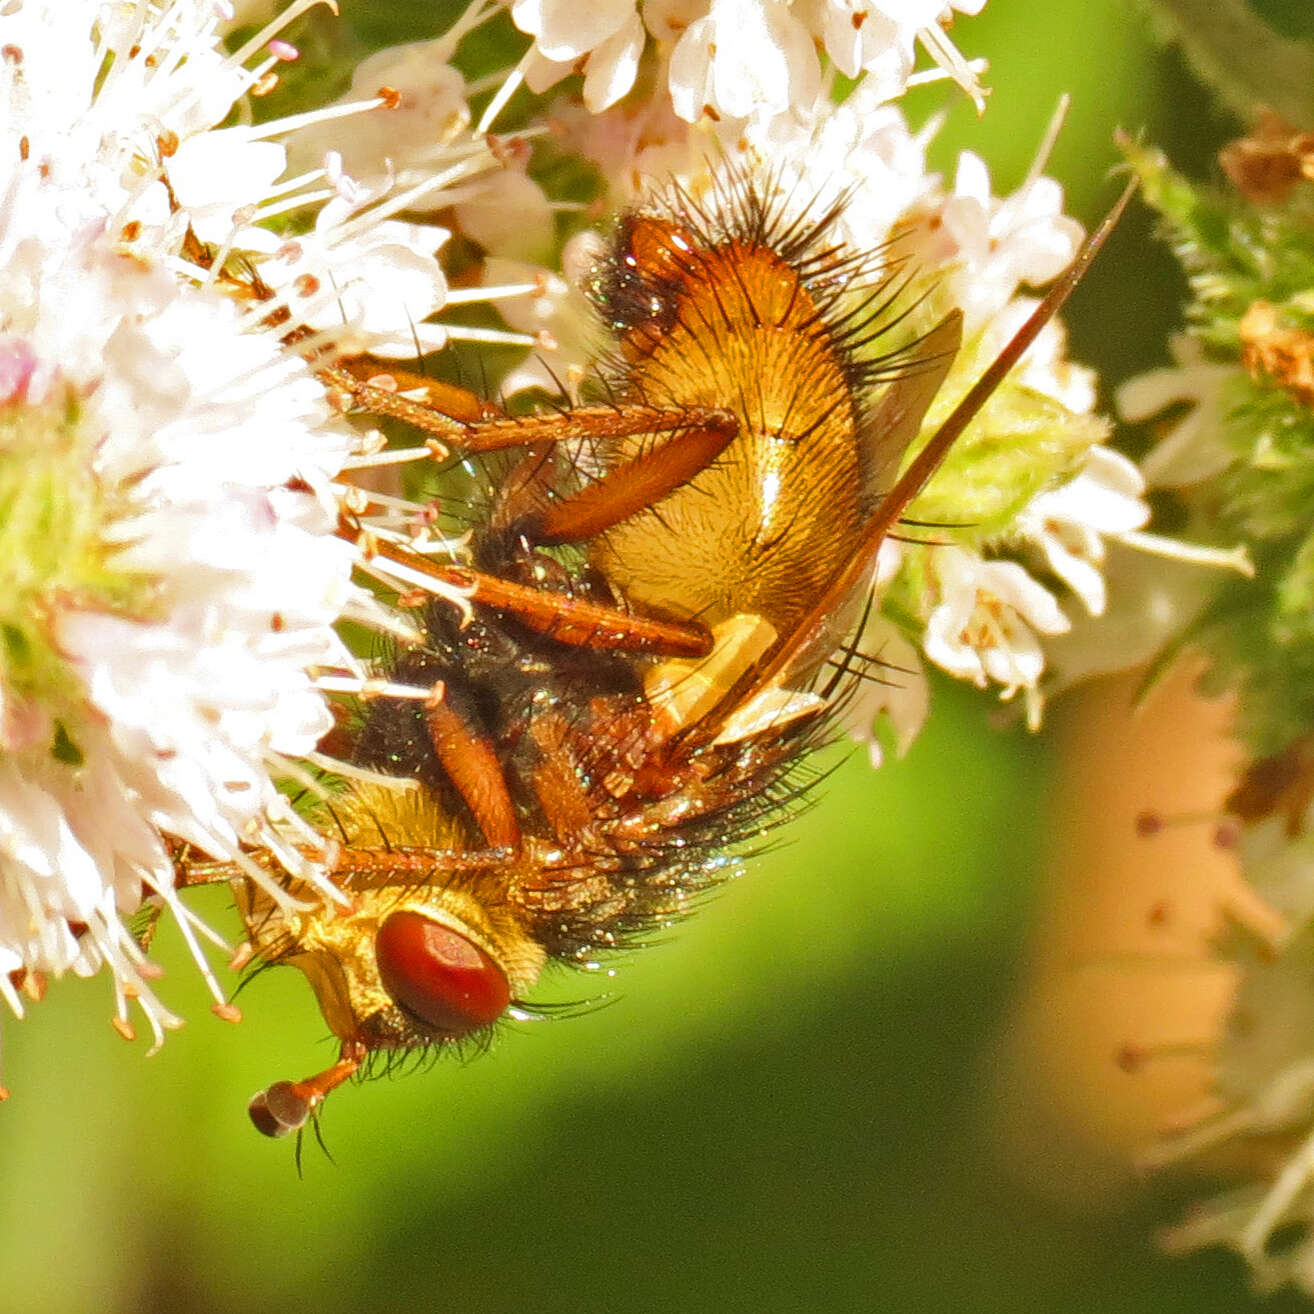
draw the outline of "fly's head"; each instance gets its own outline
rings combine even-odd
[[[278,1137],[303,1127],[330,1090],[379,1059],[481,1043],[512,1004],[535,984],[546,954],[505,905],[506,859],[489,854],[486,866],[459,860],[444,868],[445,848],[432,843],[436,809],[416,791],[400,794],[379,786],[362,786],[351,796],[352,807],[391,824],[389,848],[348,847],[334,877],[346,902],[298,899],[295,888],[284,901],[249,883],[238,883],[237,898],[253,949],[265,963],[291,964],[303,971],[342,1050],[336,1065],[302,1082],[278,1082],[252,1099],[249,1112],[259,1131]]]

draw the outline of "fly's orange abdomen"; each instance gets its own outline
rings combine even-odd
[[[740,431],[717,461],[651,507],[600,536],[590,554],[605,576],[636,605],[713,624],[739,612],[759,614],[784,630],[832,578],[861,519],[863,475],[853,394],[846,375],[846,356],[803,272],[769,246],[736,238],[702,243],[666,220],[638,217],[624,231],[597,297],[619,335],[622,365],[617,383],[622,402],[642,400],[665,407],[722,407],[734,412]],[[650,437],[619,441],[610,460],[628,461],[655,441]]]

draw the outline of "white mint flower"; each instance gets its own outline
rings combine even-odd
[[[520,29],[534,36],[538,53],[548,60],[570,64],[603,45],[617,33],[623,30],[636,15],[634,0],[602,0],[582,8],[568,0],[513,0],[511,11],[513,20]]]
[[[806,0],[795,8],[805,15],[809,29],[844,75],[855,79],[863,72],[885,100],[900,96],[913,74],[916,44],[920,42],[936,62],[982,108],[985,96],[974,71],[949,41],[942,30],[954,11],[970,14],[979,13],[985,0],[965,0],[950,7],[934,0],[909,3],[902,0]]]
[[[280,150],[243,127],[211,132],[262,74],[222,50],[217,41],[221,10],[211,4],[179,3],[149,14],[139,2],[110,7],[95,0],[23,0],[0,13],[0,40],[6,53],[0,77],[0,100],[6,108],[2,127],[6,152],[43,161],[46,187],[66,215],[99,213],[122,227],[135,223],[175,244],[189,219],[208,227],[212,209],[228,207],[223,222],[229,231],[239,222],[236,213],[264,191],[253,191],[249,176],[270,182],[279,170]],[[180,175],[187,189],[198,191],[198,214],[167,192],[155,161],[183,153]],[[304,0],[292,12],[312,6]]]
[[[470,126],[465,79],[449,60],[469,25],[460,21],[449,31],[437,39],[384,49],[363,60],[354,70],[349,90],[329,107],[348,107],[366,102],[387,87],[391,103],[386,114],[354,114],[347,118],[309,122],[287,138],[289,165],[296,172],[316,169],[330,151],[340,158],[342,171],[366,189],[412,187],[449,163],[452,146]]]
[[[418,347],[429,351],[447,345],[447,329],[424,321],[445,301],[448,285],[434,254],[450,235],[445,229],[390,221],[373,222],[353,236],[343,223],[343,212],[331,204],[320,211],[314,230],[281,244],[271,258],[260,265],[261,275],[273,289],[283,292],[301,322],[318,329],[341,332],[346,327],[366,338],[372,351],[383,356],[414,357]]]
[[[709,106],[721,116],[737,119],[775,116],[795,104],[809,105],[815,101],[820,87],[821,68],[807,29],[790,13],[787,6],[774,0],[712,0],[708,13],[688,26],[672,51],[670,67],[671,95],[676,114],[689,121],[698,120]]]
[[[749,124],[742,136],[749,158],[763,160],[780,175],[782,191],[798,186],[798,194],[814,198],[819,210],[852,192],[854,202],[844,206],[837,223],[841,234],[854,251],[874,251],[890,240],[893,232],[923,205],[936,207],[941,184],[939,176],[927,171],[926,152],[939,124],[935,121],[913,133],[899,107],[885,103],[874,85],[863,81],[838,108],[823,95],[787,114]]]
[[[1225,395],[1227,387],[1244,376],[1238,364],[1207,361],[1197,340],[1180,333],[1170,339],[1169,348],[1176,365],[1146,372],[1123,384],[1117,394],[1118,409],[1125,419],[1141,424],[1178,404],[1186,403],[1189,408],[1158,441],[1142,462],[1142,474],[1153,487],[1186,487],[1214,477],[1236,458],[1223,433],[1227,410]]]
[[[567,0],[514,0],[510,10],[516,25],[536,39],[524,67],[526,84],[540,94],[572,71],[580,63],[585,73],[584,99],[589,110],[602,111],[631,90],[647,36],[633,0],[605,0],[582,7]]]
[[[1015,562],[983,559],[963,549],[945,546],[933,550],[929,563],[939,601],[927,619],[924,646],[927,657],[952,674],[984,688],[990,681],[1002,685],[1007,698],[1024,689],[1033,695],[1045,666],[1044,654],[1036,634],[1062,634],[1070,627],[1054,596]]]
[[[593,48],[587,59],[583,91],[584,103],[591,109],[601,109],[613,104],[628,92],[634,83],[646,39],[643,26],[637,13],[629,16],[622,25],[605,40]]]
[[[918,232],[917,253],[931,267],[946,270],[952,286],[954,300],[964,311],[966,332],[970,334],[1000,312],[1015,294],[1021,284],[1037,288],[1052,281],[1074,258],[1084,235],[1081,224],[1063,213],[1063,194],[1059,183],[1039,174],[1038,167],[1018,191],[1006,199],[993,197],[986,164],[972,152],[964,152],[959,159],[953,190],[932,209],[934,224]]]
[[[515,25],[535,39],[518,72],[533,91],[541,93],[572,71],[584,71],[584,103],[594,112],[605,110],[632,89],[649,34],[656,38],[664,82],[677,113],[690,123],[703,118],[749,120],[811,106],[818,94],[822,72],[817,49],[823,48],[838,70],[851,78],[865,73],[883,101],[900,95],[913,77],[917,45],[981,107],[985,98],[975,70],[948,40],[943,28],[954,12],[977,14],[985,0],[844,0],[610,0],[583,6],[564,0],[510,0]]]
[[[1080,599],[1093,617],[1104,613],[1107,597],[1102,568],[1105,556],[1105,541],[1143,527],[1151,512],[1143,499],[1144,481],[1134,464],[1109,448],[1097,445],[1089,450],[1084,470],[1059,488],[1039,494],[1028,503],[1016,520],[1018,536],[1039,548],[1048,566]]]
[[[855,671],[856,679],[838,706],[837,723],[851,738],[867,747],[870,764],[875,769],[885,761],[887,742],[897,758],[904,755],[921,732],[930,710],[930,690],[917,647],[892,620],[875,613],[864,627],[859,640]]]
[[[326,486],[354,444],[299,361],[272,334],[245,332],[241,306],[180,284],[172,274],[127,259],[101,233],[62,230],[53,222],[36,165],[11,173],[0,210],[0,308],[11,380],[0,418],[0,481],[5,509],[4,629],[11,636],[0,674],[9,731],[0,800],[7,837],[0,845],[0,954],[10,971],[40,974],[111,966],[119,993],[118,1024],[129,1031],[123,991],[137,993],[155,1034],[175,1021],[150,992],[147,969],[120,919],[150,895],[170,903],[191,940],[190,916],[175,898],[171,844],[190,843],[213,857],[245,863],[249,846],[269,847],[311,881],[316,870],[288,841],[317,847],[317,837],[296,825],[269,776],[272,763],[311,751],[332,722],[313,670],[350,663],[332,628],[351,596],[351,550],[332,536],[333,505]],[[14,386],[14,360],[25,362],[20,386]]]

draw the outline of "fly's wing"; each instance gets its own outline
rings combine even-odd
[[[772,686],[793,686],[807,681],[834,648],[836,632],[851,600],[868,587],[878,550],[907,507],[926,484],[958,438],[1049,321],[1057,314],[1082,278],[1119,219],[1138,184],[1133,180],[1060,278],[1030,316],[876,506],[858,538],[849,561],[841,567],[814,604],[759,662],[726,691],[718,706],[700,721],[695,732],[699,739],[715,740],[728,719]],[[914,402],[919,392],[909,392],[890,401],[890,421],[896,426],[911,427],[915,413],[918,421],[934,395],[933,390],[917,411]],[[946,345],[950,334],[960,331],[952,316],[931,333],[943,331]]]
[[[892,381],[864,421],[861,439],[866,449],[867,465],[864,490],[869,505],[876,505],[891,485],[906,451],[919,434],[926,413],[948,374],[961,344],[962,314],[956,310],[943,319],[910,349],[916,351],[916,358],[906,373]]]
[[[916,353],[906,372],[891,382],[864,421],[860,439],[867,450],[863,504],[871,512],[877,514],[888,497],[897,495],[896,473],[907,452],[920,433],[925,415],[946,379],[961,344],[963,316],[955,309],[906,351]],[[808,681],[853,628],[867,591],[863,584],[868,575],[844,595],[829,587],[826,595],[832,602],[823,626],[816,629],[806,644],[796,649],[788,681],[793,687]]]

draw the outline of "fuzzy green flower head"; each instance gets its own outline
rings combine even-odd
[[[1051,330],[1018,370],[1007,377],[945,460],[932,484],[914,501],[909,518],[929,524],[956,526],[948,531],[954,542],[979,549],[1007,538],[1015,530],[1017,519],[1037,496],[1074,479],[1084,467],[1089,450],[1109,438],[1109,421],[1092,413],[1094,402],[1092,373],[1066,359],[1061,328]],[[925,430],[929,435],[942,423],[1036,304],[1031,298],[1017,298],[1008,311],[966,341],[944,386],[927,414]]]
[[[90,458],[98,439],[73,389],[65,387],[38,405],[29,404],[26,393],[37,363],[25,339],[14,337],[0,342],[0,364],[6,379],[6,394],[0,402],[0,683],[3,700],[6,751],[42,740],[47,751],[64,759],[76,758],[81,705],[52,633],[55,617],[65,599],[115,612],[141,611],[149,604],[151,577],[114,567],[115,547],[105,535],[117,516],[106,505],[122,498],[123,490],[104,490]]]
[[[1192,184],[1171,169],[1158,151],[1129,144],[1128,159],[1144,182],[1146,199],[1161,215],[1163,230],[1188,273],[1194,298],[1186,313],[1198,354],[1176,377],[1175,391],[1188,398],[1212,369],[1202,415],[1189,415],[1190,432],[1172,432],[1146,463],[1152,479],[1175,486],[1188,518],[1188,532],[1219,547],[1246,544],[1255,565],[1254,580],[1220,576],[1212,600],[1198,617],[1195,634],[1213,656],[1213,684],[1242,689],[1242,734],[1258,756],[1279,752],[1314,723],[1314,612],[1314,530],[1308,510],[1314,503],[1314,201],[1309,183],[1261,201]],[[1138,390],[1124,408],[1132,419],[1147,418],[1174,397],[1160,388]]]

